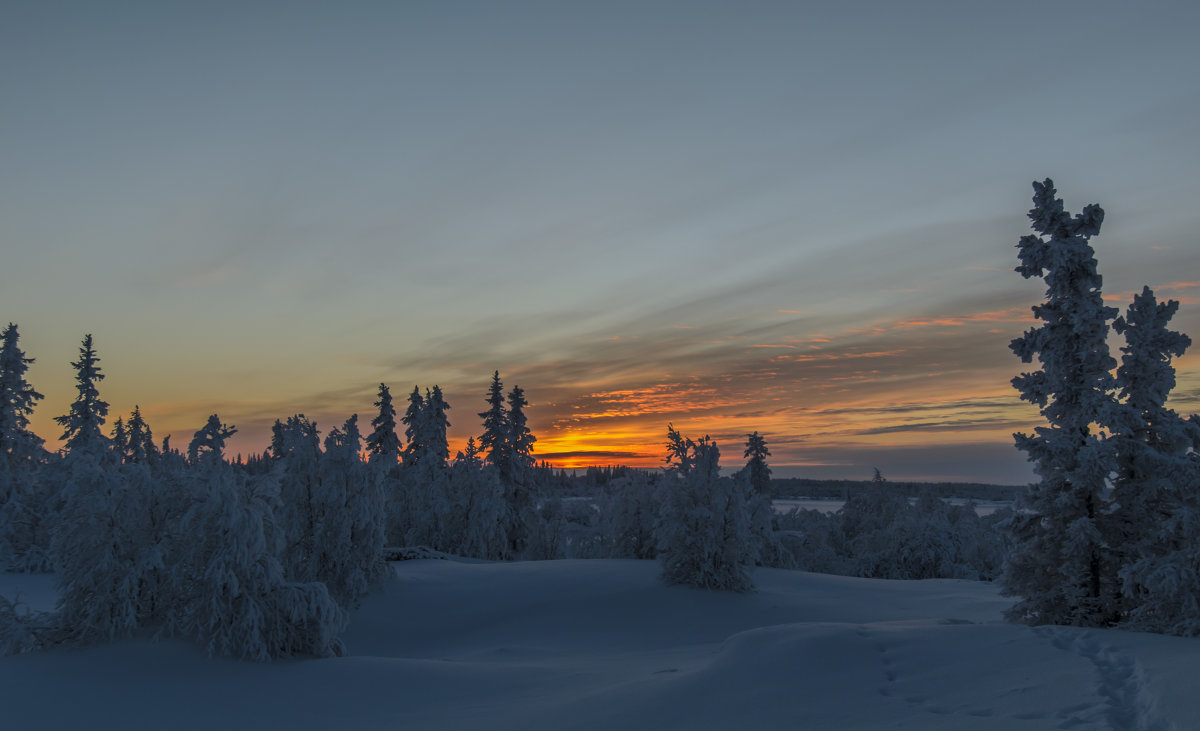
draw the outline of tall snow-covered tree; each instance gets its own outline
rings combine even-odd
[[[29,429],[30,418],[35,404],[44,397],[30,386],[25,376],[34,359],[25,356],[19,345],[19,331],[15,324],[10,323],[0,334],[0,570],[23,571],[48,571],[52,569],[50,549],[52,527],[57,521],[53,510],[54,500],[42,440]]]
[[[419,461],[432,469],[446,469],[449,457],[447,430],[450,425],[446,413],[450,408],[439,386],[435,384],[432,391],[427,391],[424,407],[421,418],[421,439],[422,455]]]
[[[1114,427],[1117,467],[1108,537],[1121,563],[1124,594],[1122,610],[1136,628],[1187,634],[1200,634],[1200,566],[1195,560],[1200,554],[1200,522],[1191,516],[1200,509],[1200,464],[1191,452],[1200,440],[1200,428],[1165,405],[1176,381],[1171,359],[1182,356],[1191,343],[1190,337],[1167,328],[1180,303],[1173,301],[1158,303],[1150,287],[1145,287],[1122,317],[1117,317],[1113,328],[1126,339],[1116,381],[1123,399]]]
[[[101,431],[107,416],[109,405],[99,397],[98,384],[105,377],[101,370],[91,334],[86,334],[81,344],[79,360],[71,364],[76,370],[77,397],[67,414],[55,417],[55,421],[65,428],[62,435],[67,451],[102,449],[108,442]]]
[[[373,431],[366,439],[366,446],[372,462],[381,462],[389,468],[397,465],[401,451],[401,444],[396,432],[396,413],[388,386],[380,382],[377,401],[373,403],[379,409],[378,414],[371,422]]]
[[[401,421],[405,424],[405,438],[407,442],[403,452],[403,460],[406,467],[416,467],[425,451],[426,446],[422,441],[424,434],[423,422],[426,404],[418,386],[415,386],[409,397],[409,404]]]
[[[1008,613],[1011,618],[1028,623],[1103,626],[1116,620],[1118,591],[1112,557],[1104,539],[1107,504],[1105,481],[1115,467],[1112,446],[1099,432],[1112,421],[1114,405],[1112,369],[1117,366],[1107,346],[1108,322],[1116,316],[1117,309],[1104,305],[1101,293],[1102,280],[1089,239],[1099,233],[1104,211],[1095,203],[1073,217],[1065,211],[1050,179],[1035,184],[1034,206],[1028,215],[1037,234],[1023,236],[1018,243],[1020,264],[1015,270],[1026,278],[1041,277],[1047,282],[1046,301],[1031,310],[1042,323],[1012,341],[1010,347],[1026,364],[1037,358],[1042,369],[1012,379],[1022,399],[1038,406],[1049,425],[1036,428],[1034,435],[1015,434],[1016,444],[1034,464],[1041,481],[1029,487],[1008,525],[1013,546],[1002,580],[1004,593],[1021,597]]]
[[[524,474],[534,466],[534,460],[532,456],[533,448],[536,438],[529,429],[524,409],[528,404],[523,391],[519,386],[515,386],[507,397],[508,403],[508,412],[506,417],[508,424],[508,443],[511,451],[510,458],[512,471],[520,475],[524,480]]]
[[[331,595],[344,606],[352,606],[384,577],[388,570],[383,551],[385,543],[385,509],[381,485],[376,472],[369,470],[360,458],[361,438],[358,428],[357,415],[352,415],[340,429],[333,427],[324,441],[325,450],[320,459],[320,488],[317,503],[319,510],[314,543],[317,559],[316,578],[325,582]]]
[[[510,474],[509,456],[510,450],[508,439],[510,432],[505,406],[503,388],[498,371],[495,371],[487,396],[488,410],[478,413],[483,422],[483,432],[479,441],[479,447],[484,456],[485,463],[494,467],[499,471],[502,480],[507,480]]]
[[[274,470],[279,479],[279,493],[282,505],[278,513],[278,521],[285,538],[285,546],[281,558],[286,576],[291,580],[313,581],[322,579],[321,563],[323,558],[315,543],[319,524],[325,511],[321,490],[319,469],[321,456],[321,447],[317,426],[301,413],[288,418],[281,430],[282,451],[276,461]]]
[[[33,358],[26,357],[19,345],[19,333],[17,325],[10,323],[0,334],[0,455],[12,457],[32,456],[41,450],[42,440],[28,430],[30,418],[36,403],[44,397],[30,386],[25,378],[29,365],[35,362]]]
[[[746,467],[749,473],[749,480],[756,492],[766,495],[770,492],[771,471],[767,463],[766,459],[770,454],[765,438],[756,431],[748,435],[744,455],[748,459]]]

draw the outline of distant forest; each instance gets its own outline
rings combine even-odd
[[[1013,501],[1026,490],[1024,486],[1000,485],[980,483],[899,481],[886,481],[887,489],[907,497],[918,497],[925,493],[938,498],[962,498],[979,501]],[[879,486],[876,481],[837,480],[802,478],[772,478],[770,485],[772,497],[777,498],[797,497],[802,498],[838,499],[847,500]]]

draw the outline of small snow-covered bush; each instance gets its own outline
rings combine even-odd
[[[19,595],[12,600],[0,595],[0,656],[6,656],[20,654],[35,650],[57,641],[58,625],[52,613],[29,610],[20,600]]]

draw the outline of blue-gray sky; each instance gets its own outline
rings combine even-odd
[[[1052,176],[1071,211],[1097,201],[1109,214],[1095,245],[1111,303],[1123,305],[1145,283],[1183,302],[1176,326],[1200,338],[1200,247],[1198,243],[1200,76],[1200,7],[1193,3],[348,2],[344,3],[6,2],[0,10],[0,318],[19,323],[34,385],[46,395],[34,426],[49,439],[73,396],[70,365],[83,333],[93,332],[108,376],[102,392],[119,414],[139,403],[158,433],[184,440],[214,411],[241,428],[239,448],[262,449],[272,420],[302,411],[327,428],[355,411],[369,417],[377,383],[388,382],[397,396],[438,382],[448,394],[456,439],[475,432],[491,370],[526,389],[542,454],[595,451],[578,461],[647,459],[670,421],[687,433],[713,433],[736,463],[740,436],[752,428],[767,433],[777,465],[809,465],[798,473],[868,478],[874,465],[890,476],[1020,482],[1032,475],[1007,435],[1040,423],[1007,384],[1023,367],[1006,349],[1044,289],[1012,272],[1034,180]],[[1200,360],[1182,359],[1176,407],[1200,409]]]

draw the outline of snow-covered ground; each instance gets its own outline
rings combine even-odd
[[[0,659],[0,729],[744,729],[1051,729],[1055,728],[1188,729],[1200,724],[1200,641],[1124,632],[1014,626],[1000,621],[1006,603],[989,584],[953,580],[887,581],[758,569],[756,594],[736,595],[661,586],[658,563],[618,560],[486,563],[421,560],[395,564],[396,580],[351,615],[344,658],[259,664],[208,658],[190,643],[143,640]],[[54,601],[50,577],[0,574],[0,592],[45,608]]]

